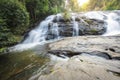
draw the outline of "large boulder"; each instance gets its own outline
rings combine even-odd
[[[72,36],[74,28],[73,30],[73,27],[76,21],[78,23],[76,23],[79,27],[79,35],[100,35],[106,32],[106,23],[104,21],[96,19],[90,19],[84,16],[79,16],[75,17],[75,20],[72,19],[72,15],[69,20],[66,20],[62,17],[57,18],[57,17],[54,18],[53,23],[58,23],[59,31],[61,36]],[[78,15],[77,13],[76,15]]]

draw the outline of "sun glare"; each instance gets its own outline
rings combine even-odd
[[[79,5],[82,6],[86,3],[90,2],[88,1],[90,0],[78,0]]]

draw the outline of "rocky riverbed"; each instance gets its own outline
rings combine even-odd
[[[38,80],[120,80],[120,42],[120,36],[109,37],[99,36],[81,36],[79,37],[73,37],[65,38],[61,40],[48,44],[49,49],[48,54],[50,54],[51,58],[51,62],[46,69],[42,71],[42,73],[38,76],[37,77]],[[34,77],[36,76],[34,76],[30,78],[30,80],[34,80],[35,79]]]

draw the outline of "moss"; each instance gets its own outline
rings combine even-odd
[[[94,34],[98,32],[98,31],[94,29],[93,28],[90,32]]]
[[[0,48],[0,54],[2,54],[7,48],[5,46],[4,48]]]
[[[71,17],[70,13],[66,10],[63,14],[63,15],[65,22],[70,22]]]
[[[88,19],[86,19],[85,22],[89,23],[87,24],[92,24],[94,22],[92,20]]]

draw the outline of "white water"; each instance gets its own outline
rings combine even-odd
[[[79,36],[79,26],[77,21],[75,21],[75,16],[72,16],[73,24],[73,36]]]
[[[107,24],[107,30],[105,34],[103,35],[106,36],[113,35],[120,34],[120,23],[116,20],[119,18],[120,18],[120,16],[118,16],[118,15],[114,13],[110,13],[108,16],[108,19],[106,20]]]
[[[46,19],[40,23],[38,27],[30,32],[28,38],[22,43],[24,44],[29,43],[33,43],[44,42],[47,35],[48,29],[49,26],[51,22],[54,18],[56,16],[52,15],[48,17]]]
[[[23,43],[23,44],[34,43],[45,42],[46,40],[47,35],[48,37],[48,32],[51,32],[51,35],[54,35],[54,39],[59,39],[60,37],[59,27],[57,26],[59,26],[58,23],[54,22],[53,21],[55,17],[57,17],[57,21],[59,21],[59,20],[62,15],[60,14],[56,14],[58,15],[53,15],[49,16],[43,21],[41,22],[39,26],[30,32],[28,37]],[[100,11],[91,11],[93,12],[88,12],[84,14],[86,17],[93,19],[97,19],[102,20],[106,22],[106,26],[107,30],[105,34],[102,36],[109,36],[113,35],[120,34],[120,22],[116,20],[120,20],[120,16],[118,15],[114,12],[107,12],[107,13]],[[73,30],[73,36],[79,36],[79,26],[77,21],[75,21],[76,15],[77,14],[72,14],[71,18],[72,16]]]
[[[57,21],[59,21],[59,17],[63,16],[60,14],[56,14],[58,15],[53,15],[49,16],[43,21],[39,24],[39,26],[30,32],[29,35],[25,41],[23,41],[23,44],[34,43],[45,42],[46,40],[47,35],[48,37],[49,32],[51,32],[50,36],[51,35],[52,35],[56,38],[53,39],[59,39],[60,38],[60,34],[58,24],[59,23],[53,22],[53,20],[56,16],[57,17]],[[73,27],[73,36],[79,36],[79,27],[78,22],[75,21],[75,17],[73,15],[72,19]]]
[[[59,28],[57,23],[54,23],[51,27],[51,33],[55,35],[56,39],[59,39],[60,35],[59,37]]]
[[[26,39],[20,44],[14,47],[16,51],[17,50],[22,49],[22,50],[27,49],[33,47],[37,45],[40,45],[46,43],[50,42],[48,41],[49,40],[53,40],[52,41],[56,39],[57,39],[57,40],[61,38],[60,36],[59,25],[57,22],[53,22],[53,21],[56,16],[56,21],[58,21],[59,23],[59,21],[62,16],[62,14],[56,14],[58,15],[53,15],[49,16],[38,25],[38,27],[29,32],[28,37],[26,37]],[[102,35],[105,36],[110,36],[118,34],[120,34],[120,15],[116,14],[118,13],[112,12],[107,12],[97,11],[93,11],[91,12],[83,13],[82,15],[86,16],[88,18],[93,19],[97,19],[102,20],[106,22],[106,26],[107,30],[105,34]],[[72,22],[71,22],[73,25],[73,32],[72,36],[79,36],[79,26],[77,21],[75,21],[75,19],[78,14],[71,13],[73,14],[71,14]],[[52,35],[52,39],[46,36],[50,35],[48,34]],[[46,37],[47,38],[49,39],[47,41]],[[62,37],[64,37],[63,35]]]
[[[112,12],[108,12],[104,13],[106,12],[96,11],[91,11],[93,12],[89,12],[84,15],[87,17],[93,19],[97,19],[105,21],[107,25],[106,26],[107,30],[105,34],[102,35],[105,36],[111,36],[115,35],[120,34],[120,20],[119,22],[120,18],[120,15],[116,14],[118,13]]]

